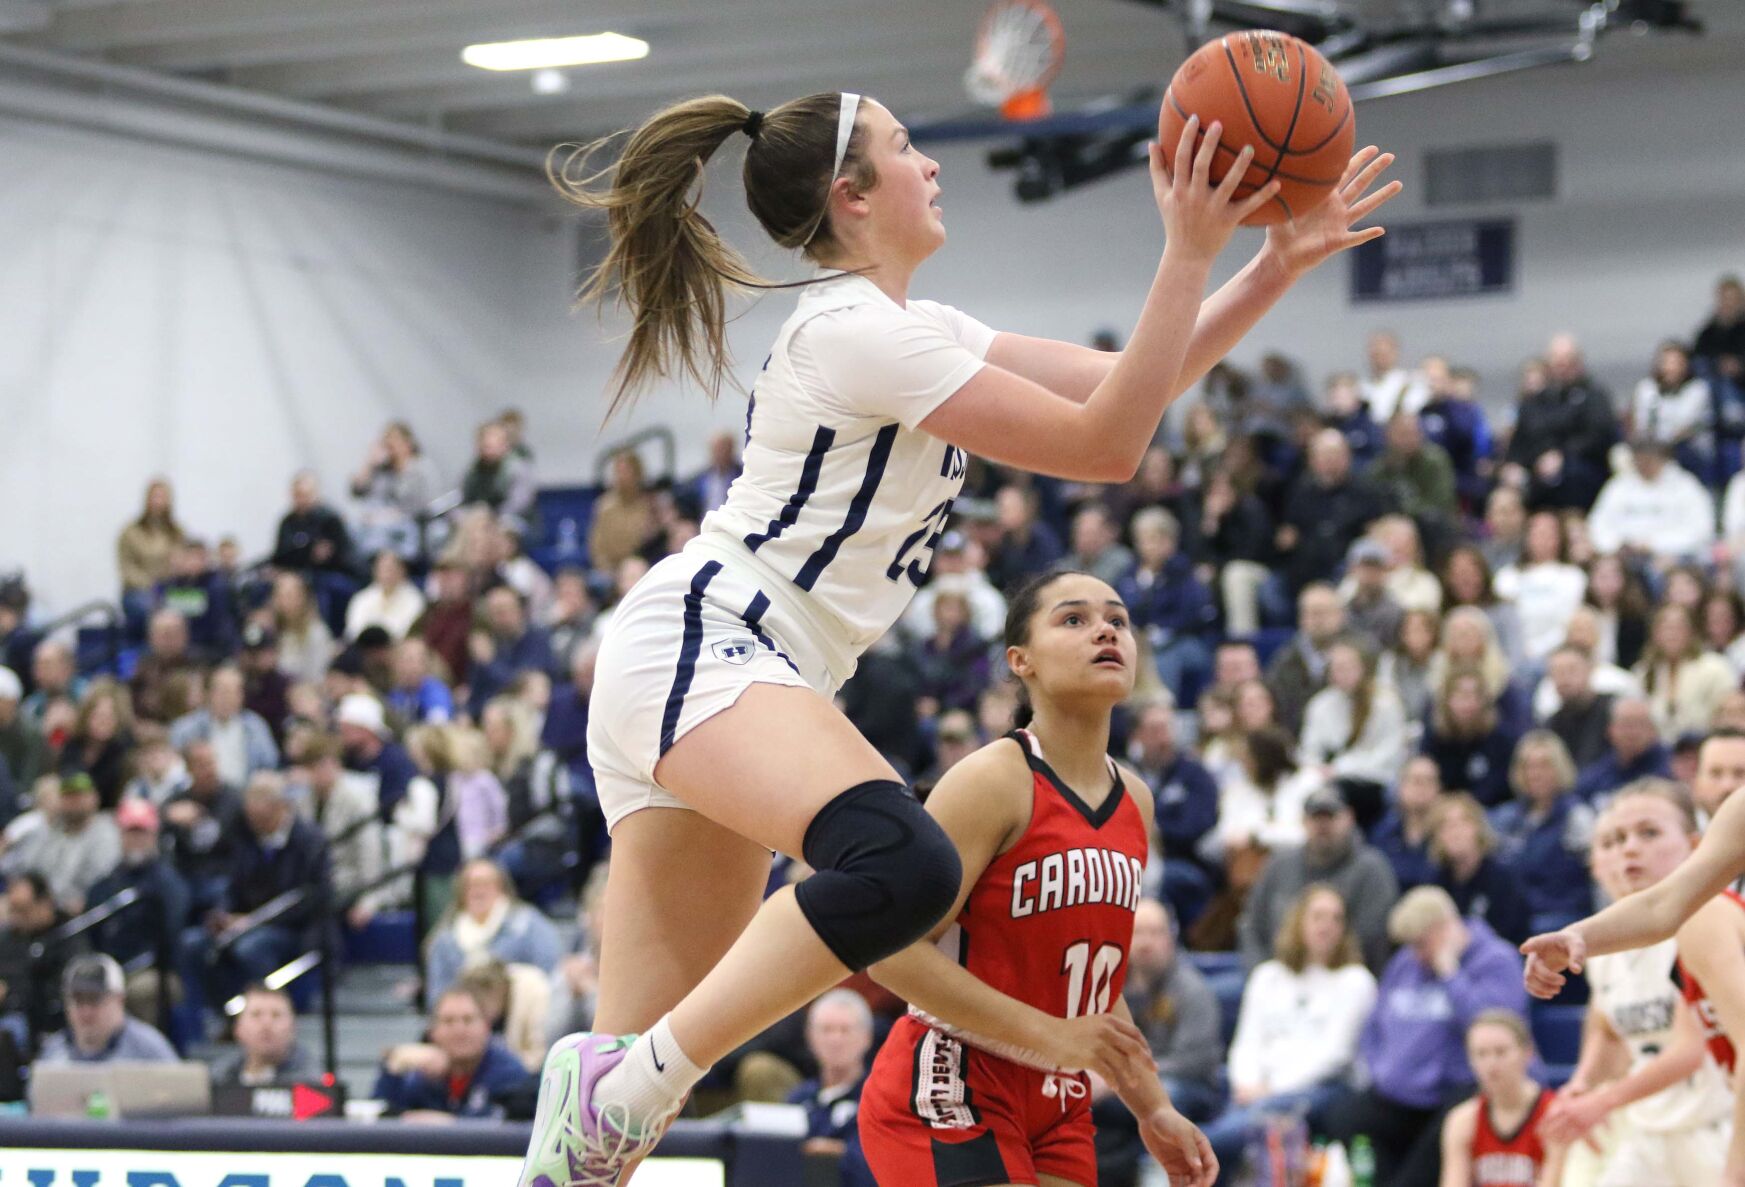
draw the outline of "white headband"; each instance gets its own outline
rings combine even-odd
[[[854,93],[842,92],[839,113],[838,129],[831,178],[832,184],[839,175],[853,131],[861,96]]]

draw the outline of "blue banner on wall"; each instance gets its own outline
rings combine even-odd
[[[1513,289],[1515,264],[1515,223],[1511,220],[1454,220],[1400,225],[1388,223],[1387,234],[1352,251],[1351,296],[1354,303],[1454,298],[1508,292]]]

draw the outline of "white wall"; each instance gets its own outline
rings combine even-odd
[[[459,476],[475,421],[511,402],[526,407],[546,478],[588,479],[601,445],[651,423],[673,425],[692,466],[712,429],[740,424],[744,400],[731,392],[711,411],[694,392],[659,391],[602,431],[603,391],[617,352],[617,322],[569,312],[574,224],[538,206],[276,165],[21,120],[0,121],[0,402],[0,569],[23,563],[48,610],[113,591],[112,541],[154,473],[174,477],[185,522],[203,535],[236,531],[250,551],[267,548],[293,470],[312,464],[335,491],[383,421],[412,420],[447,474]],[[1363,333],[1384,323],[1398,329],[1410,356],[1437,349],[1482,368],[1493,400],[1503,398],[1514,365],[1562,327],[1582,332],[1598,373],[1619,387],[1638,374],[1658,336],[1690,332],[1704,315],[1714,274],[1745,267],[1745,77],[1723,61],[1667,69],[1677,47],[1639,54],[1621,42],[1592,66],[1526,74],[1363,105],[1359,135],[1400,152],[1399,175],[1415,185],[1425,148],[1550,138],[1561,145],[1562,197],[1519,210],[1519,282],[1512,296],[1353,309],[1342,262],[1303,282],[1236,353],[1250,362],[1264,346],[1298,355],[1314,376],[1359,362]],[[997,327],[1080,340],[1104,325],[1126,331],[1154,268],[1162,237],[1143,174],[1130,172],[1037,206],[1017,204],[1009,177],[984,168],[985,144],[939,149],[949,245],[917,278],[916,293],[954,302]],[[742,375],[753,375],[793,297],[776,292],[754,306],[732,326]],[[711,185],[711,202],[733,243],[760,242],[739,202],[736,160]],[[1392,207],[1396,219],[1499,213],[1488,207],[1423,212],[1411,190]],[[796,263],[762,251],[755,260],[778,279],[802,274]],[[1248,231],[1229,252],[1232,269],[1259,241]]]
[[[543,215],[533,206],[246,160],[41,123],[0,120],[0,156],[8,163],[0,194],[0,452],[0,568],[23,564],[45,610],[52,612],[92,596],[114,596],[113,540],[153,474],[172,477],[183,523],[203,535],[238,534],[250,555],[268,548],[293,470],[312,465],[336,493],[383,422],[401,416],[416,425],[447,475],[459,476],[475,420],[516,397],[532,307],[564,308],[562,271],[537,257]]]

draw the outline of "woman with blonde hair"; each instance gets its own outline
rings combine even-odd
[[[1310,698],[1305,710],[1300,752],[1308,763],[1318,765],[1323,778],[1339,782],[1361,825],[1366,828],[1382,816],[1386,789],[1393,784],[1409,752],[1411,738],[1405,712],[1394,689],[1377,678],[1372,660],[1354,642],[1338,641],[1327,648],[1327,686]]]
[[[1669,604],[1661,606],[1653,616],[1649,640],[1632,672],[1640,681],[1662,737],[1669,739],[1687,732],[1705,733],[1722,698],[1738,687],[1738,679],[1726,658],[1706,648],[1702,637],[1697,633],[1691,612],[1681,605]]]
[[[1574,921],[1592,910],[1594,899],[1587,861],[1596,817],[1592,807],[1574,793],[1578,770],[1564,742],[1551,730],[1539,729],[1527,733],[1517,745],[1510,767],[1510,783],[1517,797],[1493,810],[1491,817],[1502,860],[1516,872],[1525,889],[1536,931]]]
[[[1517,944],[1531,934],[1531,916],[1526,893],[1517,874],[1496,857],[1497,839],[1481,804],[1467,793],[1457,792],[1444,795],[1435,810],[1431,823],[1429,853],[1437,871],[1436,884],[1446,891],[1463,916],[1481,918],[1501,937]]]
[[[1440,646],[1431,661],[1430,676],[1433,687],[1441,687],[1452,669],[1458,667],[1477,669],[1484,678],[1487,696],[1500,704],[1511,692],[1511,668],[1489,617],[1476,605],[1455,606],[1443,619]]]
[[[1565,1150],[1545,1134],[1545,1121],[1554,1093],[1530,1076],[1535,1054],[1531,1033],[1522,1014],[1510,1009],[1491,1009],[1479,1014],[1466,1029],[1466,1050],[1478,1087],[1478,1094],[1451,1110],[1443,1123],[1440,1187],[1560,1187]]]
[[[562,941],[550,921],[536,909],[518,899],[506,872],[491,859],[479,858],[466,862],[455,880],[450,904],[433,930],[427,947],[426,994],[433,999],[451,987],[469,961],[488,959],[532,965],[548,976],[556,970],[562,954]]]
[[[307,580],[295,572],[281,572],[274,578],[270,602],[270,611],[278,645],[278,668],[291,680],[322,684],[334,655],[335,645],[332,633],[321,617]]]
[[[608,485],[595,503],[589,531],[589,561],[598,569],[610,569],[626,557],[640,552],[658,529],[656,499],[647,487],[642,459],[633,449],[622,449],[610,458]]]
[[[1360,1032],[1376,998],[1376,979],[1364,964],[1356,936],[1349,927],[1344,900],[1334,887],[1318,882],[1305,888],[1292,906],[1277,935],[1273,958],[1255,967],[1244,988],[1238,1020],[1228,1056],[1231,1108],[1205,1128],[1206,1135],[1227,1175],[1240,1173],[1245,1146],[1270,1115],[1307,1109],[1312,1127],[1329,1108],[1349,1094]]]
[[[528,1070],[535,1071],[540,1067],[548,1047],[545,1024],[552,997],[551,978],[533,964],[507,963],[494,957],[473,957],[454,981],[456,987],[472,992],[483,1007],[492,1028]]]
[[[136,633],[141,635],[151,608],[155,586],[170,575],[172,557],[185,538],[184,530],[175,519],[173,490],[167,478],[155,478],[148,482],[140,515],[126,525],[118,537],[116,551],[124,608]]]

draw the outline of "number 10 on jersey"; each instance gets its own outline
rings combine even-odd
[[[1070,1018],[1106,1013],[1111,1005],[1113,977],[1123,958],[1123,948],[1114,944],[1102,944],[1092,956],[1090,942],[1080,941],[1069,946],[1063,955],[1062,972],[1067,978],[1067,994],[1066,1017]]]

